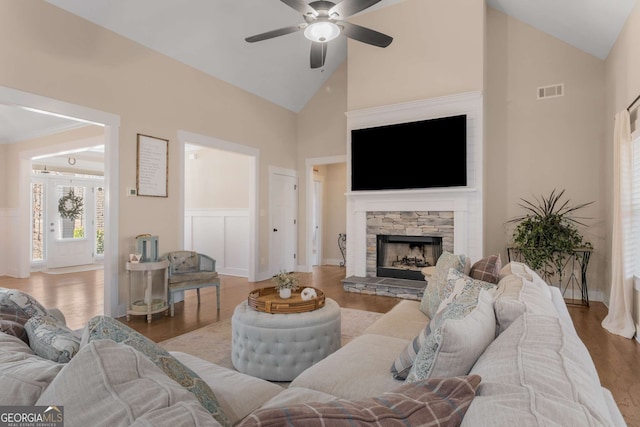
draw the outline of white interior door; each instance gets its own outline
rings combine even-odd
[[[270,176],[270,188],[269,192],[270,196],[269,202],[270,206],[270,268],[273,273],[283,270],[288,271],[295,271],[296,267],[297,211],[297,177],[293,175],[288,175],[275,172],[272,172]]]
[[[94,186],[92,182],[73,179],[50,179],[47,194],[47,253],[46,257],[47,263],[47,268],[56,268],[89,264],[94,263],[95,233],[95,207]],[[62,204],[68,213],[76,207],[81,206],[77,211],[77,215],[72,219],[64,217],[59,213]]]
[[[322,232],[323,192],[323,181],[314,177],[313,186],[312,211],[312,266],[318,265],[322,265],[322,238],[323,234]]]

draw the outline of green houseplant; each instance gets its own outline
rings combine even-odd
[[[272,277],[273,282],[275,283],[275,287],[278,291],[281,298],[286,299],[291,297],[291,291],[297,290],[299,287],[299,279],[294,274],[282,271]]]
[[[592,248],[591,243],[585,242],[577,227],[586,225],[579,221],[586,218],[574,216],[577,211],[593,203],[593,202],[584,203],[572,206],[569,200],[561,201],[566,190],[558,191],[554,189],[549,196],[534,197],[534,202],[523,199],[519,205],[526,210],[526,214],[510,221],[517,224],[513,236],[513,244],[515,249],[519,251],[524,261],[535,270],[542,271],[545,277],[549,277],[557,273],[561,275],[563,268],[563,262],[567,254],[571,254],[578,248]]]

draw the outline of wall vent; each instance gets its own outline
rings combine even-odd
[[[537,99],[543,99],[557,97],[564,96],[564,83],[540,87],[537,88]]]

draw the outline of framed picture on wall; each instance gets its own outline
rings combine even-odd
[[[138,196],[168,197],[168,140],[158,138],[141,134],[137,134],[137,141],[136,188]]]

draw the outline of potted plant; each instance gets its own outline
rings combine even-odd
[[[290,298],[292,290],[296,290],[300,287],[298,286],[299,280],[295,275],[282,271],[274,276],[272,280],[274,281],[276,289],[279,293],[280,298],[285,299]]]
[[[592,249],[591,243],[584,241],[577,227],[586,225],[578,220],[586,218],[574,216],[575,212],[593,203],[589,202],[573,206],[570,205],[570,200],[560,201],[566,190],[558,192],[554,189],[549,196],[534,197],[534,202],[523,199],[519,205],[527,211],[525,215],[514,219],[509,222],[517,223],[513,236],[513,247],[521,253],[522,258],[531,268],[542,272],[544,277],[548,278],[558,272],[561,278],[565,257],[580,248]]]

